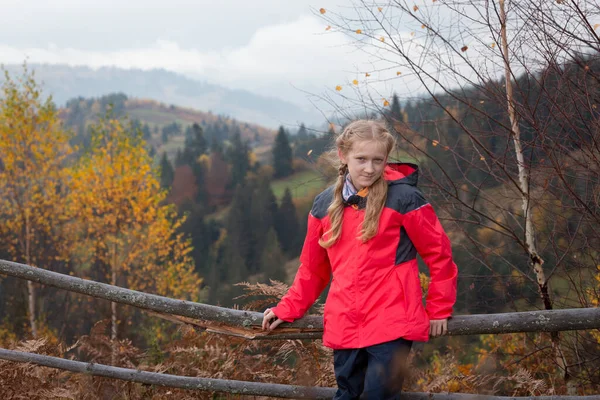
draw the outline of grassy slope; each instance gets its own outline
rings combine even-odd
[[[278,201],[280,202],[285,192],[285,188],[289,188],[294,202],[297,207],[306,206],[307,203],[311,203],[315,196],[322,190],[327,187],[327,183],[321,174],[313,169],[302,171],[285,178],[273,181],[271,187]],[[228,214],[229,207],[225,207],[207,216],[208,219],[221,220]]]
[[[170,106],[151,100],[129,99],[126,103],[127,113],[133,118],[137,118],[152,125],[163,126],[175,122],[182,124],[184,127],[196,123],[216,123],[219,119],[225,120],[229,123],[233,123],[234,119],[216,115],[212,113],[199,111],[189,108]],[[272,130],[256,124],[247,123],[242,121],[236,121],[241,130],[242,138],[253,140],[256,134],[264,143],[272,143],[276,132]]]
[[[283,179],[273,181],[272,185],[272,189],[277,199],[281,200],[284,194],[286,187],[290,189],[293,199],[300,200],[313,197],[325,188],[327,184],[324,177],[320,173],[313,169],[308,169],[310,170],[301,171]]]
[[[153,132],[156,126],[160,133],[154,133],[150,141],[155,147],[160,155],[164,150],[172,160],[178,148],[183,148],[184,142],[184,135],[174,136],[166,143],[162,143],[160,131],[162,127],[175,122],[182,125],[183,129],[194,123],[202,124],[211,124],[217,122],[219,118],[217,115],[192,109],[165,105],[152,100],[129,99],[126,103],[126,111],[131,119],[138,119],[143,123],[147,123]],[[262,145],[270,145],[273,141],[276,132],[258,125],[236,121],[241,131],[242,139],[253,140],[258,137]],[[229,124],[233,123],[232,119],[221,117]]]

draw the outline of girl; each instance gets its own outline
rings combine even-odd
[[[339,176],[335,185],[327,189],[316,197],[309,216],[307,234],[300,259],[301,263],[292,286],[276,307],[264,312],[263,329],[273,330],[283,322],[291,322],[303,316],[333,277],[325,306],[323,344],[334,349],[334,368],[338,389],[334,399],[357,399],[361,394],[370,399],[399,399],[402,380],[401,368],[413,341],[427,341],[429,336],[445,335],[456,297],[457,268],[452,259],[450,243],[433,209],[416,187],[418,175],[417,166],[412,164],[387,164],[387,159],[394,146],[394,139],[383,124],[373,121],[360,120],[350,123],[335,140],[339,159]],[[431,279],[424,308],[416,256],[418,252],[430,270]]]

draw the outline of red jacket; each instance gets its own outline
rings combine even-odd
[[[427,341],[429,334],[429,319],[442,319],[450,317],[456,298],[457,268],[452,259],[450,242],[433,209],[416,187],[418,175],[417,166],[412,164],[389,164],[383,174],[388,183],[388,196],[380,218],[378,231],[375,237],[364,244],[358,237],[365,210],[348,206],[344,208],[342,231],[339,241],[328,249],[321,247],[318,242],[322,235],[331,228],[327,210],[333,198],[333,186],[327,189],[316,197],[309,216],[307,233],[300,259],[301,263],[291,288],[272,311],[282,320],[290,322],[303,316],[333,277],[325,306],[323,344],[334,349],[362,348],[403,337],[408,340]],[[423,307],[422,294],[416,257],[417,253],[423,258],[429,269],[431,278],[426,301],[427,307]]]

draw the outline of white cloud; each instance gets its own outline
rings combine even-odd
[[[340,34],[318,35],[317,31],[323,31],[323,24],[312,16],[304,16],[291,23],[264,27],[258,29],[245,46],[216,51],[202,51],[192,48],[184,48],[174,41],[163,39],[156,40],[153,45],[139,48],[107,51],[97,51],[68,47],[60,47],[52,43],[42,46],[19,48],[0,42],[0,63],[21,63],[25,58],[34,63],[42,63],[76,65],[85,65],[95,68],[106,66],[147,69],[162,68],[177,72],[192,74],[212,74],[224,81],[235,81],[241,78],[284,78],[289,77],[312,80],[314,71],[323,71],[331,75],[339,72],[331,68],[332,64],[343,65],[343,61],[335,61],[344,54],[338,48],[346,42]],[[208,38],[197,38],[204,41]]]
[[[113,66],[124,68],[137,68],[145,70],[161,68],[230,87],[250,90],[266,95],[277,96],[299,101],[304,97],[301,90],[316,92],[350,81],[358,76],[356,71],[370,67],[365,66],[365,56],[352,47],[349,39],[341,33],[326,32],[324,22],[311,15],[304,15],[292,22],[261,27],[252,35],[244,46],[223,49],[219,51],[201,51],[194,48],[184,48],[175,41],[160,39],[150,46],[132,49],[128,48],[109,51],[101,51],[58,46],[50,43],[43,47],[17,48],[0,42],[0,62],[8,64],[21,63],[26,59],[31,63],[65,64],[73,66],[85,65],[94,68]]]
[[[84,65],[94,68],[108,66],[145,69],[163,68],[168,70],[206,79],[211,82],[252,90],[273,85],[278,86],[291,84],[316,86],[328,84],[332,85],[343,77],[344,69],[348,69],[354,61],[353,56],[342,49],[347,40],[340,34],[325,34],[322,22],[311,16],[303,16],[290,23],[267,26],[257,30],[244,46],[216,51],[202,51],[192,48],[184,48],[174,41],[161,39],[155,41],[154,45],[133,49],[123,49],[108,51],[97,51],[77,48],[63,47],[50,43],[43,47],[17,48],[5,43],[0,43],[0,62],[8,64],[13,63],[22,63],[25,59],[32,63],[40,63],[76,65]]]
[[[221,47],[218,51],[182,45],[178,40],[159,38],[150,45],[109,50],[93,50],[86,48],[66,47],[50,43],[43,46],[20,48],[0,42],[0,63],[21,63],[26,59],[31,63],[65,64],[75,66],[85,65],[94,68],[112,66],[147,70],[161,68],[229,87],[248,90],[258,93],[307,104],[305,91],[319,95],[331,95],[336,85],[343,85],[342,97],[333,96],[327,101],[321,101],[317,107],[328,113],[332,108],[356,106],[355,99],[369,97],[378,102],[389,97],[395,91],[408,96],[422,93],[422,84],[404,68],[401,76],[396,74],[401,69],[399,57],[389,46],[392,39],[402,43],[417,61],[423,48],[422,33],[412,36],[409,30],[396,32],[393,38],[388,37],[385,43],[378,41],[379,33],[372,40],[363,35],[349,36],[339,32],[325,30],[325,22],[314,15],[302,15],[293,21],[258,27],[243,45],[231,47]],[[211,41],[213,37],[197,37],[198,42]],[[360,49],[360,41],[364,42],[368,53]],[[350,83],[355,79],[359,81],[357,86]],[[223,29],[236,29],[225,25]],[[369,72],[371,76],[365,78],[365,72]],[[221,34],[214,31],[213,36]]]

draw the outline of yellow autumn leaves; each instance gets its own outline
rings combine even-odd
[[[14,82],[8,75],[0,90],[0,158],[1,162],[0,175],[0,214],[2,218],[0,225],[0,234],[10,253],[15,259],[26,260],[35,264],[42,262],[43,255],[39,250],[41,243],[55,237],[55,229],[57,224],[53,223],[60,197],[60,190],[65,179],[65,172],[62,168],[65,159],[71,155],[72,149],[68,144],[69,136],[60,126],[58,112],[49,101],[41,102],[38,87],[31,77],[26,74],[20,79]]]
[[[93,137],[93,148],[72,171],[72,202],[77,205],[74,209],[84,235],[80,237],[80,243],[88,250],[77,252],[83,255],[81,262],[99,261],[106,265],[133,289],[154,292],[169,296],[198,298],[201,280],[193,271],[193,261],[189,255],[191,248],[188,242],[175,232],[184,220],[177,218],[174,206],[164,204],[166,193],[162,191],[143,141],[131,128],[112,118],[106,117],[92,127]]]
[[[52,254],[52,260],[69,260],[76,274],[85,278],[90,265],[106,265],[119,275],[119,281],[131,288],[184,298],[198,300],[201,280],[194,271],[193,261],[189,255],[191,248],[189,241],[176,232],[183,220],[178,218],[173,207],[164,204],[166,194],[162,190],[151,159],[140,136],[129,125],[107,116],[91,127],[93,134],[91,148],[83,155],[74,152],[69,143],[70,137],[63,128],[55,106],[49,102],[41,103],[42,97],[32,77],[25,72],[23,79],[15,83],[9,78],[0,88],[0,150],[2,165],[0,172],[0,213],[3,217],[0,234],[12,257],[42,268],[49,266],[45,253]]]
[[[62,166],[71,153],[68,134],[60,127],[58,113],[53,104],[48,101],[42,102],[40,92],[35,82],[25,69],[24,75],[15,81],[6,73],[6,79],[0,86],[0,237],[5,250],[12,259],[40,267],[48,263],[67,258],[61,229],[66,219],[59,214],[66,175]],[[34,285],[28,284],[28,296],[29,324],[32,335],[36,337],[37,331],[36,291]]]

